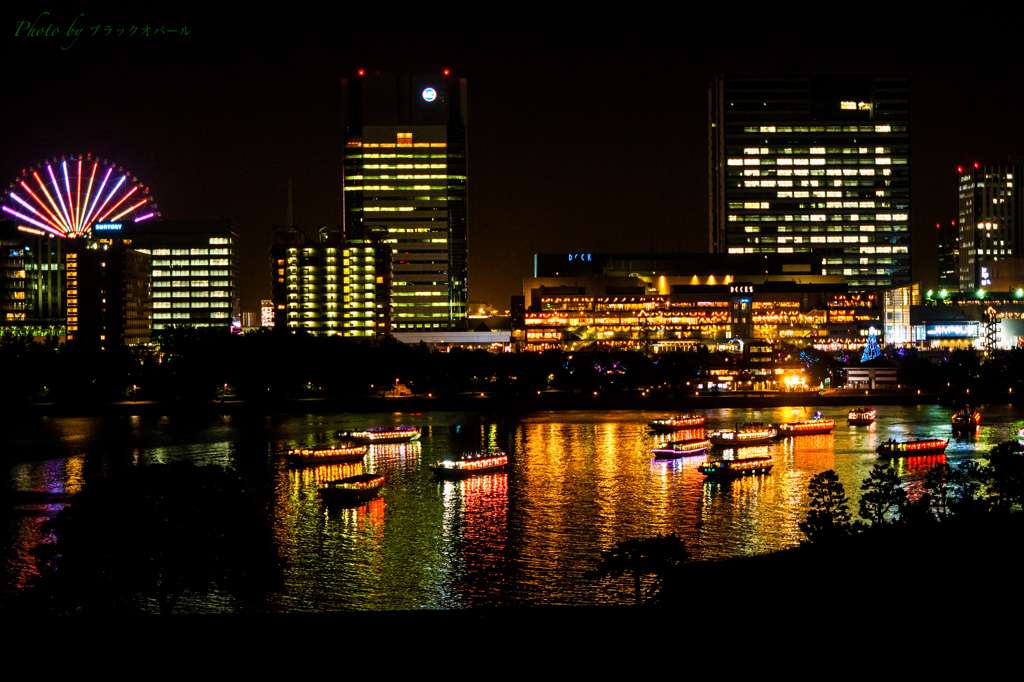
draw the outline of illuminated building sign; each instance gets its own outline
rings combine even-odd
[[[428,102],[432,102],[436,99],[437,95],[436,90],[432,88],[428,87],[423,90],[422,95],[423,99]]]
[[[592,262],[592,254],[588,253],[580,253],[578,254],[568,254],[568,259],[570,262],[579,261]]]
[[[987,267],[981,267],[981,286],[987,286],[991,285],[991,281],[989,272]]]
[[[948,325],[926,325],[926,337],[933,338],[977,338],[979,333],[978,324],[952,324]]]
[[[753,293],[755,288],[751,285],[735,285],[730,287],[730,293]]]
[[[96,223],[93,227],[94,231],[118,231],[122,229],[122,223]]]

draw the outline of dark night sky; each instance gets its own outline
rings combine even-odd
[[[855,5],[845,14],[822,13],[821,4],[791,7],[785,16],[767,16],[736,2],[702,14],[668,10],[666,5],[620,5],[607,12],[594,4],[550,12],[551,5],[493,4],[463,12],[452,4],[431,13],[382,2],[377,9],[340,5],[331,13],[261,14],[250,9],[220,16],[203,9],[141,4],[127,11],[55,12],[37,22],[66,28],[79,12],[86,29],[69,50],[67,37],[14,37],[19,20],[33,20],[47,6],[4,8],[5,90],[0,175],[10,183],[26,164],[82,152],[116,160],[150,185],[165,218],[231,217],[241,228],[242,310],[254,311],[270,291],[268,257],[272,226],[285,223],[287,179],[293,178],[296,225],[341,224],[340,80],[358,68],[385,72],[450,70],[469,81],[470,298],[505,308],[531,272],[533,252],[707,250],[707,81],[718,72],[909,71],[912,81],[912,224],[915,279],[935,283],[935,223],[956,217],[956,165],[978,160],[998,161],[1014,150],[1024,150],[1024,90],[1019,49],[1011,32],[1024,15],[1021,9],[997,17],[934,19],[909,13],[895,4]],[[189,36],[116,37],[116,29],[147,24],[189,28]]]

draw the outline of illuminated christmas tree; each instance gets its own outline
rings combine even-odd
[[[878,346],[877,339],[875,333],[875,329],[871,326],[865,348],[860,362],[866,362],[880,356],[881,352]]]

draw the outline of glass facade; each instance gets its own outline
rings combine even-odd
[[[388,331],[455,330],[465,323],[467,295],[467,216],[466,81],[445,75],[415,74],[392,76],[373,75],[344,81],[346,100],[344,178],[345,226],[347,239],[368,240],[389,246],[391,253],[390,317]],[[357,287],[357,278],[367,275],[353,271],[346,293],[346,304],[353,304],[352,325],[363,319],[357,311],[367,292]]]
[[[709,87],[710,248],[713,252],[736,254],[812,253],[822,275],[844,275],[853,292],[902,284],[911,279],[910,240],[910,153],[909,82],[906,76],[840,76],[768,77],[720,76]]]

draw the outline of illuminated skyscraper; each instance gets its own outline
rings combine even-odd
[[[447,72],[434,74],[371,75],[360,73],[357,77],[343,80],[344,114],[344,192],[346,240],[369,240],[390,246],[392,252],[389,331],[455,330],[465,326],[467,295],[467,80],[450,77]],[[356,281],[346,281],[345,307],[357,301]]]
[[[709,155],[710,251],[720,253],[812,253],[820,257],[820,273],[845,275],[852,291],[894,286],[911,280],[910,241],[910,153],[909,78],[898,75],[720,76],[709,85]]]
[[[959,261],[958,274],[960,292],[970,292],[988,284],[981,271],[980,262],[1024,256],[1024,214],[1020,192],[1014,192],[1014,183],[1018,182],[1024,169],[1024,159],[1011,157],[1006,163],[988,165],[976,163],[959,167],[958,197],[959,201]]]

